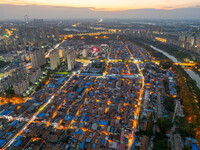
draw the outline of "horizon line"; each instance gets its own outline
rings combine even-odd
[[[132,10],[173,10],[177,9],[192,8],[200,8],[200,5],[189,6],[175,7],[168,7],[152,8],[135,8],[129,9],[131,8],[123,9],[119,9],[105,8],[89,7],[83,7],[69,6],[65,5],[65,6],[58,5],[54,5],[38,4],[24,4],[26,3],[22,4],[8,4],[0,2],[0,5],[4,5],[19,6],[33,6],[46,7],[50,7],[71,8],[84,9],[84,8],[89,10],[99,12],[97,11],[104,12],[120,12]]]

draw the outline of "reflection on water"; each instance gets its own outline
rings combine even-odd
[[[189,74],[192,79],[196,81],[198,87],[200,90],[200,76],[193,71],[188,69],[185,69],[185,71]]]
[[[69,31],[78,32],[87,32],[87,30],[82,30],[71,28],[65,28],[62,30],[66,31],[71,32]]]
[[[189,76],[194,80],[195,80],[198,88],[200,89],[200,76],[193,71],[188,69],[184,69]],[[171,55],[166,52],[165,52],[162,50],[155,47],[151,45],[150,46],[150,47],[159,52],[160,52],[166,56],[174,62],[177,63],[181,63],[181,62],[177,60],[174,56]]]

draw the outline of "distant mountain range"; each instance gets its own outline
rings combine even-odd
[[[160,9],[134,9],[122,11],[95,11],[91,9],[93,8],[87,8],[65,7],[52,6],[32,5],[14,5],[0,4],[0,19],[19,19],[23,20],[25,14],[26,15],[27,14],[31,19],[33,18],[54,19],[93,19],[98,18],[111,19],[185,19],[200,20],[200,6],[185,8],[180,8],[168,10]]]

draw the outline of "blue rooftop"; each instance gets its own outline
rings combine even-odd
[[[67,78],[63,77],[57,81],[57,84],[63,84],[63,83],[66,79]]]
[[[81,130],[80,128],[78,132],[74,132],[73,134],[80,134],[80,136],[83,132],[82,128]]]
[[[72,91],[68,96],[68,97],[72,97],[74,94]]]
[[[0,146],[3,146],[6,142],[6,140],[1,140],[0,138]]]
[[[85,119],[83,121],[87,122],[88,121],[88,117],[85,117]]]
[[[105,144],[105,140],[104,138],[101,142],[101,145],[104,145]]]
[[[132,148],[135,148],[136,142],[138,140],[134,139],[134,141],[132,145]]]
[[[16,141],[20,140],[22,136],[18,135],[20,136],[17,136],[16,140],[15,138]]]
[[[45,113],[40,113],[36,116],[42,118],[45,116]]]
[[[77,92],[81,92],[82,88],[78,88],[77,91]]]
[[[92,149],[95,149],[96,144],[93,144]]]
[[[6,115],[5,116],[11,113],[13,111],[11,110],[4,110],[4,111],[0,113],[0,116]]]
[[[199,150],[199,148],[197,144],[191,144],[192,150]]]
[[[100,120],[99,123],[99,125],[103,125],[107,126],[108,122],[106,121]]]
[[[88,83],[87,81],[86,85],[92,85],[93,83],[94,82],[90,82]]]
[[[91,138],[87,138],[86,141],[86,142],[90,143],[91,142]]]
[[[71,140],[73,143],[77,140],[74,139],[71,139]]]
[[[84,149],[85,143],[86,142],[83,142],[81,143],[79,148],[82,149]]]
[[[13,121],[10,125],[12,126],[15,126],[18,122],[18,120]]]
[[[17,141],[14,146],[18,147],[22,142],[21,141]]]
[[[66,115],[65,118],[65,120],[73,120],[74,116],[72,116]]]

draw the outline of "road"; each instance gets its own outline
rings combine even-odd
[[[39,108],[27,122],[23,127],[23,128],[18,131],[18,133],[17,133],[4,145],[3,150],[7,149],[15,140],[17,137],[17,136],[21,135],[30,124],[34,122],[34,121],[37,117],[38,114],[44,110],[49,103],[51,103],[54,98],[63,88],[73,77],[77,73],[73,73],[68,80],[56,91],[55,92],[48,101],[41,105]],[[143,94],[144,88],[143,90],[144,84],[144,77],[142,73],[142,71],[139,66],[139,64],[136,64],[140,74],[142,82],[142,85],[139,93],[138,108],[137,112],[138,112],[135,116],[135,122],[138,118],[140,109],[140,106]],[[131,134],[129,136],[128,145],[128,149],[130,150],[132,146],[134,139],[134,135],[135,129],[137,125],[137,121],[136,123],[134,123]],[[126,44],[122,42],[122,44],[124,44],[125,45],[133,60],[135,61],[134,57],[130,50]],[[79,110],[78,112],[77,110],[76,116],[78,115],[80,110],[83,107],[81,106]],[[83,100],[85,101],[88,99]],[[82,69],[84,68],[83,66]]]
[[[66,82],[56,91],[46,103],[42,104],[39,108],[33,115],[23,127],[20,131],[19,130],[17,134],[16,132],[16,135],[11,138],[3,147],[2,150],[6,150],[15,140],[17,137],[17,136],[21,135],[28,126],[36,119],[38,114],[44,110],[42,109],[45,109],[48,104],[51,103],[54,98],[63,88],[76,74],[79,74],[84,67],[83,67],[77,72],[72,74]]]
[[[144,77],[141,69],[140,68],[138,63],[136,63],[140,76],[141,76],[142,84],[139,94],[139,99],[138,103],[139,107],[136,108],[140,109],[138,111],[138,113],[140,111],[142,96],[143,98],[144,86]],[[132,130],[132,134],[130,136],[129,134],[128,143],[128,150],[131,150],[133,142],[134,142],[134,136],[135,128],[133,128]],[[133,60],[135,61],[135,59],[128,46],[123,42],[121,43],[125,45]],[[137,114],[138,115],[134,117],[138,119],[139,117],[139,113]],[[137,125],[137,121],[135,125],[134,126],[136,127]]]
[[[70,81],[73,76],[75,76],[75,74],[72,74],[68,80],[54,93],[48,101],[41,106],[40,107],[33,115],[30,119],[23,127],[19,132],[18,130],[18,134],[17,132],[15,136],[14,136],[6,143],[2,149],[2,150],[6,150],[15,140],[17,137],[17,136],[21,135],[24,131],[36,118],[39,113],[50,103],[51,103],[51,102],[58,93],[59,95],[59,91]]]
[[[55,49],[59,47],[65,40],[62,41],[62,42],[58,44],[53,48],[51,48],[45,56],[47,58],[49,58],[49,54]]]

